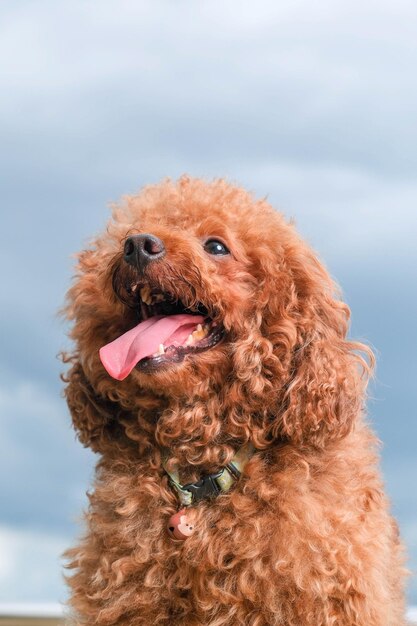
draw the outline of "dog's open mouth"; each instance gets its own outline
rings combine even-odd
[[[124,380],[135,367],[144,372],[151,372],[172,364],[179,363],[189,354],[195,354],[212,348],[222,340],[224,333],[222,325],[209,317],[207,309],[200,302],[192,307],[186,307],[178,298],[153,288],[149,285],[134,284],[130,289],[131,295],[137,298],[141,321],[133,328],[100,349],[100,358],[107,372],[115,379]]]

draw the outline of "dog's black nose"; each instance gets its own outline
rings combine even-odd
[[[151,234],[139,234],[128,237],[125,242],[124,249],[124,259],[125,261],[138,269],[143,270],[149,262],[159,259],[165,255],[165,247],[163,242],[157,237]]]

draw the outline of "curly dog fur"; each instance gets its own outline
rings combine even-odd
[[[74,353],[63,358],[71,364],[65,379],[67,400],[80,441],[98,453],[97,475],[86,519],[88,531],[78,546],[68,551],[73,624],[136,626],[156,624],[183,626],[399,626],[404,623],[403,590],[403,552],[378,471],[377,441],[364,418],[364,396],[374,359],[368,346],[347,340],[349,310],[322,264],[294,230],[268,203],[220,180],[210,183],[183,176],[177,183],[168,180],[116,205],[106,232],[79,255],[78,273],[68,297],[67,315],[73,322]],[[135,368],[122,382],[110,377],[99,360],[99,349],[137,324],[137,313],[122,290],[132,269],[122,260],[125,237],[139,232],[154,234],[165,243],[166,257],[147,265],[146,279],[191,306],[199,301],[224,325],[225,340],[207,351],[188,356],[180,363],[148,373]],[[257,449],[232,491],[193,507],[195,533],[184,542],[175,541],[166,533],[167,520],[180,506],[161,464],[162,450],[167,449],[189,479],[225,466],[239,447],[250,441]],[[232,254],[219,258],[207,254],[201,243],[213,236],[225,241]]]

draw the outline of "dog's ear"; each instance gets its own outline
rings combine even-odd
[[[72,418],[73,424],[80,442],[86,447],[90,447],[95,452],[104,453],[107,448],[115,445],[122,433],[121,425],[117,418],[120,410],[117,404],[97,394],[85,374],[82,365],[76,357],[63,357],[64,362],[72,361],[72,366],[66,374],[62,375],[62,379],[66,384],[64,392]]]
[[[280,391],[280,410],[272,429],[274,436],[282,436],[298,444],[310,444],[321,448],[330,440],[345,436],[351,429],[358,415],[362,412],[367,381],[374,365],[374,358],[371,350],[363,344],[347,340],[347,335],[350,313],[348,306],[338,299],[338,289],[325,269],[308,248],[299,246],[289,259],[291,282],[290,294],[284,312],[282,306],[283,299],[281,295],[280,313],[268,331],[279,338],[276,353],[281,364],[287,360],[287,374],[285,382]]]

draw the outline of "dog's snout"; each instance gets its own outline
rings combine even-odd
[[[154,235],[152,234],[139,234],[128,237],[125,242],[124,249],[124,260],[131,265],[139,269],[143,269],[151,261],[159,259],[165,255],[165,247],[163,241]]]

